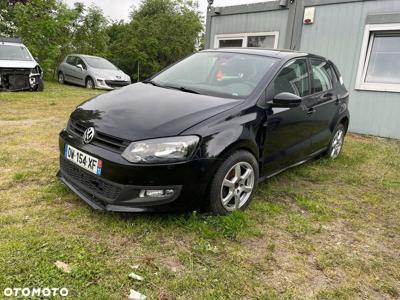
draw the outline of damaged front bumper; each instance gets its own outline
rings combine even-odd
[[[43,90],[43,83],[41,73],[41,71],[36,69],[22,68],[0,68],[0,91],[25,91],[23,90],[39,91]]]

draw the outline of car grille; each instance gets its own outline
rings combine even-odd
[[[62,173],[66,175],[67,177],[91,190],[94,196],[99,195],[106,199],[110,201],[114,201],[121,195],[122,188],[113,184],[106,182],[96,175],[91,174],[72,163],[63,157],[61,157],[60,162],[60,166]]]
[[[107,85],[113,88],[118,87],[123,87],[129,85],[129,82],[127,81],[108,80],[105,81]]]
[[[122,153],[130,143],[129,141],[115,137],[96,131],[95,136],[92,141],[91,144],[99,146],[115,152]],[[83,137],[84,132],[88,126],[81,123],[77,121],[70,120],[68,127],[69,132],[79,136],[79,137]]]

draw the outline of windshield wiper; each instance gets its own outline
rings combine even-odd
[[[163,86],[159,84],[152,80],[145,80],[141,82],[147,84],[152,84],[154,86],[159,87],[163,87]]]
[[[199,92],[182,86],[164,86],[166,85],[162,86],[161,87],[173,89],[179,90],[184,92],[196,94],[200,94]]]
[[[197,94],[201,94],[199,92],[182,86],[181,86],[163,85],[159,84],[152,80],[145,80],[141,82],[147,84],[151,84],[157,87],[172,89],[174,89],[189,93]]]

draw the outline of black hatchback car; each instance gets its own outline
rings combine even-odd
[[[332,62],[322,57],[304,53],[243,48],[239,49],[225,49],[201,51],[182,60],[149,79],[94,98],[78,106],[71,115],[66,129],[60,133],[60,170],[58,175],[67,186],[91,206],[96,209],[127,212],[164,211],[206,207],[216,214],[226,214],[236,209],[243,209],[247,207],[260,181],[317,156],[325,155],[333,159],[339,155],[349,123],[348,94],[338,69]]]

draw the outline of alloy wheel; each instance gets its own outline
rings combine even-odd
[[[58,78],[58,82],[61,84],[65,83],[64,82],[64,75],[61,73],[59,73]]]
[[[335,134],[333,139],[332,142],[330,154],[330,157],[333,159],[337,158],[341,151],[343,145],[344,137],[344,131],[341,129],[339,129]]]
[[[227,172],[222,183],[220,195],[220,199],[223,206],[226,210],[231,211],[236,209],[240,209],[249,200],[255,185],[255,176],[253,167],[249,163],[245,162],[238,162]]]
[[[92,80],[90,79],[88,79],[86,83],[86,88],[91,89],[93,89],[94,85]]]

